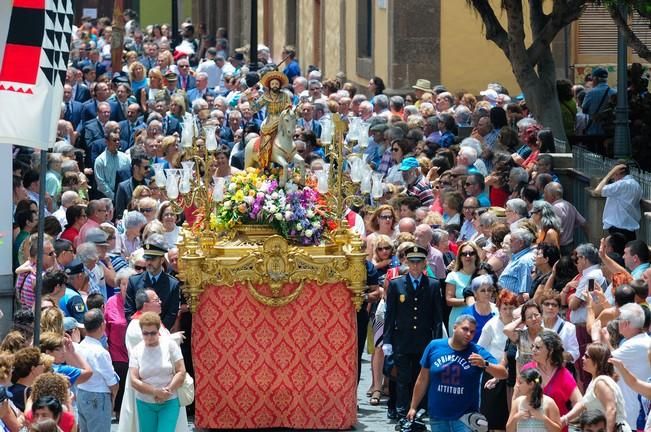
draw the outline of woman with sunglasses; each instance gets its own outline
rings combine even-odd
[[[570,322],[563,319],[560,314],[560,295],[557,291],[549,290],[543,290],[538,297],[538,301],[543,310],[543,328],[552,330],[558,334],[562,341],[564,350],[563,357],[569,370],[574,372],[574,362],[579,359],[579,344],[576,335],[576,327]]]
[[[139,430],[143,432],[173,432],[176,428],[177,421],[181,409],[176,391],[182,386],[186,373],[183,358],[179,346],[168,338],[161,338],[159,334],[161,326],[160,316],[153,312],[145,312],[139,318],[139,323],[142,333],[143,341],[132,350],[129,362],[129,371],[132,385],[136,392],[136,402]]]
[[[581,393],[571,373],[564,367],[562,342],[558,334],[550,330],[543,330],[539,334],[533,341],[532,346],[532,361],[525,364],[520,370],[535,368],[540,371],[542,380],[543,393],[554,400],[562,417],[569,412],[568,404],[576,405],[581,399]],[[514,399],[522,394],[520,390],[521,383],[520,380],[516,386]],[[567,426],[564,426],[562,430],[567,432]]]
[[[409,141],[405,139],[396,139],[391,142],[390,146],[391,152],[391,156],[394,163],[389,169],[383,181],[386,183],[398,184],[402,185],[405,183],[400,168],[402,160],[406,157],[410,156],[413,149]]]
[[[606,417],[606,431],[628,432],[632,430],[627,422],[623,396],[620,388],[614,380],[615,372],[613,365],[608,361],[611,357],[611,351],[607,345],[600,343],[593,343],[588,345],[582,360],[584,370],[592,376],[591,380],[582,399],[566,414],[561,417],[562,426],[567,426],[569,422],[578,418],[583,410],[595,410],[603,413]]]
[[[494,317],[498,313],[498,309],[492,301],[494,294],[496,290],[493,277],[487,274],[482,274],[472,279],[471,288],[475,303],[465,308],[461,313],[463,315],[470,315],[474,317],[477,322],[475,334],[473,338],[473,342],[478,343],[480,337],[483,329],[487,322]]]
[[[381,235],[388,236],[390,240],[394,240],[397,234],[396,229],[397,222],[398,222],[396,213],[391,205],[385,204],[378,207],[372,214],[369,222],[368,223],[371,232],[366,239],[367,249],[369,253],[369,258],[373,258],[375,250],[374,246],[377,242],[377,237]]]
[[[479,251],[477,246],[472,242],[463,242],[458,249],[458,254],[455,261],[454,271],[450,272],[446,278],[446,290],[445,297],[447,305],[451,308],[449,319],[449,329],[453,328],[456,320],[467,306],[463,293],[465,289],[470,287],[472,278],[480,264]]]

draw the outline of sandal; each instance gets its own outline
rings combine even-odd
[[[372,396],[373,391],[372,387],[368,389],[366,393],[367,398],[368,397]]]
[[[381,390],[374,390],[372,393],[369,403],[370,405],[375,406],[379,405],[382,393]]]

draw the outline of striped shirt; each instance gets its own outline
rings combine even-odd
[[[23,309],[32,309],[34,305],[35,301],[34,285],[35,285],[36,276],[32,271],[27,271],[20,274],[17,279],[15,287],[16,289],[16,294],[17,298]]]
[[[408,195],[417,197],[420,201],[422,206],[430,206],[434,201],[434,197],[432,188],[429,182],[420,174],[417,180],[412,186],[410,186],[407,192]]]

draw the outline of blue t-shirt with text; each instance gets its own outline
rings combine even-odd
[[[496,364],[497,360],[486,350],[472,341],[464,351],[457,351],[451,348],[447,339],[437,339],[430,342],[426,348],[421,360],[421,367],[429,369],[430,377],[428,392],[428,410],[431,418],[437,420],[456,420],[466,413],[479,411],[481,380],[484,369],[479,367],[472,366],[468,359],[472,353],[477,353],[490,363]]]

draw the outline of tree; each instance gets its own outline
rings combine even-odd
[[[621,5],[624,4],[631,10],[635,11],[642,17],[651,20],[651,3],[647,0],[603,0],[596,3],[602,3],[607,9],[618,28],[621,31],[627,36],[628,45],[636,51],[638,56],[646,60],[651,63],[651,50],[640,38],[633,30],[629,24],[627,14],[624,14]]]
[[[543,9],[544,0],[528,0],[529,10],[529,21],[532,33],[532,42],[527,48],[525,40],[525,21],[524,0],[501,0],[500,9],[507,14],[507,29],[500,23],[489,0],[466,0],[481,18],[487,39],[493,41],[503,52],[509,61],[517,81],[524,94],[529,108],[539,122],[550,128],[556,138],[568,141],[563,126],[556,88],[556,74],[551,48],[552,41],[563,28],[579,18],[585,9],[588,0],[557,0],[553,2],[552,12],[546,14]]]

